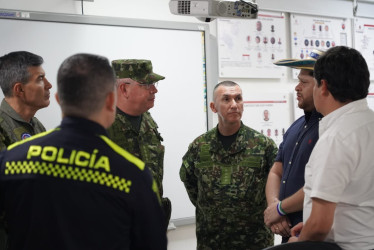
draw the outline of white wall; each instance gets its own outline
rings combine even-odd
[[[134,1],[128,0],[95,0],[92,2],[84,2],[84,14],[90,15],[110,16],[132,18],[150,19],[176,21],[189,22],[200,22],[192,18],[172,15],[169,11],[168,6],[169,0],[138,0]],[[312,1],[308,0],[256,0],[261,10],[270,10],[308,14],[316,14],[326,16],[330,16],[352,18],[353,14],[352,8],[353,4],[353,0],[316,0]],[[0,9],[6,9],[23,10],[72,14],[81,14],[81,1],[69,0],[35,0],[31,1],[27,0],[0,0]],[[374,0],[358,0],[358,10],[357,14],[362,17],[374,17]]]
[[[89,15],[119,17],[156,20],[200,23],[200,21],[193,17],[174,15],[170,13],[168,4],[169,0],[95,0],[92,2],[83,2],[84,10],[84,15]],[[353,18],[353,0],[316,0],[312,1],[308,0],[256,0],[260,10],[268,10],[320,15],[321,16]],[[27,0],[0,0],[0,9],[24,10],[42,12],[51,12],[69,14],[77,14],[82,14],[81,1],[69,0],[35,0],[31,1]],[[292,92],[297,82],[291,77],[291,73],[289,70],[288,73],[283,79],[233,79],[243,87],[243,94],[253,91],[264,92],[269,90],[276,91],[287,91]],[[374,1],[370,0],[358,0],[358,9],[357,16],[374,18]],[[211,38],[215,42],[216,34],[216,23],[214,20],[210,25]],[[209,82],[208,85],[208,103],[211,99],[211,89],[216,83]],[[209,124],[211,128],[215,123],[215,119],[212,119],[213,115],[209,112]],[[217,51],[213,51],[212,56],[212,60],[217,60]],[[218,81],[227,80],[219,77]]]

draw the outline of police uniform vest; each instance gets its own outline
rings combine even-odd
[[[166,249],[165,219],[160,204],[157,187],[148,169],[143,162],[117,145],[107,137],[105,129],[98,124],[81,118],[65,117],[59,128],[39,134],[26,140],[11,145],[0,156],[0,180],[1,204],[0,208],[4,209],[9,235],[9,249],[118,249]]]

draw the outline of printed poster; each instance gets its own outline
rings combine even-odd
[[[287,68],[275,66],[272,62],[286,58],[286,25],[284,13],[270,12],[259,12],[257,19],[217,19],[218,48],[219,64],[219,77],[224,78],[279,78],[286,77]]]
[[[290,97],[289,93],[258,93],[250,96],[246,94],[246,98],[244,100],[244,112],[242,118],[243,123],[252,128],[273,139],[275,143],[279,146],[283,139],[284,134],[291,124],[290,117],[291,117],[290,110]]]
[[[313,49],[326,50],[332,47],[342,45],[352,47],[351,23],[350,19],[340,18],[333,18],[302,15],[292,14],[290,15],[291,33],[291,46],[292,58],[299,59],[305,59]],[[293,78],[296,79],[299,71],[294,69],[292,71]]]
[[[370,80],[374,80],[374,19],[362,18],[354,18],[354,46],[357,50],[361,52],[367,63],[370,73]]]

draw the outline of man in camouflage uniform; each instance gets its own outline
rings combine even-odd
[[[184,183],[190,199],[196,208],[196,224],[197,246],[198,250],[226,250],[261,249],[273,245],[273,235],[263,222],[263,211],[266,207],[265,190],[266,178],[277,152],[277,147],[271,139],[244,125],[241,121],[243,109],[242,89],[235,83],[230,81],[220,82],[215,88],[213,101],[210,105],[211,110],[218,115],[219,122],[217,127],[198,137],[191,143],[187,152],[184,156],[180,172],[181,179]]]
[[[129,59],[127,60],[116,60],[112,61],[112,65],[117,77],[117,112],[115,121],[108,131],[110,138],[119,145],[145,162],[147,167],[150,169],[157,184],[161,198],[163,194],[163,184],[162,186],[163,174],[164,147],[161,143],[163,139],[158,131],[158,127],[148,110],[154,106],[155,95],[158,91],[156,87],[157,82],[166,78],[153,72],[151,60],[141,60]],[[171,204],[169,198],[162,198],[162,206],[165,213],[166,221],[167,226],[171,215]]]
[[[49,91],[52,86],[45,77],[45,73],[41,65],[43,62],[43,58],[37,55],[24,51],[18,51],[7,54],[0,58],[0,85],[5,97],[2,101],[0,107],[0,150],[2,150],[14,142],[22,140],[46,130],[37,118],[34,117],[35,113],[40,109],[48,106],[50,102],[50,95]]]

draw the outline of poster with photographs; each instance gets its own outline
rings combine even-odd
[[[286,25],[284,13],[268,12],[259,12],[257,19],[217,19],[217,26],[218,45],[219,67],[219,77],[224,78],[280,78],[285,77],[287,72],[285,67],[277,67],[272,63],[286,57]]]
[[[296,94],[294,94],[294,100],[293,98],[294,106],[294,121],[295,121],[299,118],[304,115],[304,112],[302,108],[301,110],[298,106],[296,98]],[[369,108],[373,110],[374,112],[374,90],[372,87],[370,91],[369,89],[369,92],[367,96],[367,100]]]
[[[369,108],[373,110],[374,110],[374,92],[370,92],[372,93],[368,93],[367,99]]]
[[[374,86],[372,85],[370,85],[369,90],[369,92],[367,98],[368,105],[370,109],[374,110]]]
[[[332,18],[313,16],[290,14],[291,36],[291,46],[292,58],[301,59],[305,59],[313,49],[326,50],[335,46],[343,45],[351,47],[352,45],[351,19],[336,18]],[[298,70],[292,70],[293,78],[297,80]]]
[[[354,46],[357,50],[361,52],[367,63],[370,73],[370,80],[374,80],[374,19],[360,18],[354,18]]]
[[[242,118],[243,123],[248,126],[273,139],[275,143],[279,146],[283,139],[283,135],[290,125],[291,123],[290,116],[291,118],[290,109],[290,93],[253,93],[250,95],[246,94],[246,98],[244,100],[244,110]]]

